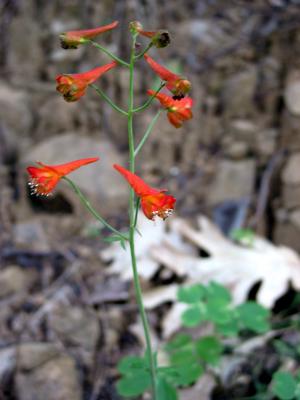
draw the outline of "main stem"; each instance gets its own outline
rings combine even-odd
[[[148,361],[150,366],[152,386],[153,400],[157,400],[156,393],[156,376],[155,365],[151,342],[149,325],[144,307],[141,288],[137,269],[137,265],[135,253],[135,244],[134,240],[135,232],[135,197],[133,189],[130,190],[129,207],[130,223],[129,240],[134,282],[136,297],[143,326],[147,349],[147,353]],[[133,114],[134,106],[133,102],[134,94],[134,70],[135,52],[136,36],[133,35],[132,45],[130,57],[129,72],[130,70],[129,87],[128,121],[129,158],[130,166],[130,170],[133,174],[135,171],[135,149],[133,129]]]

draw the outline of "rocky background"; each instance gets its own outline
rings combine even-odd
[[[177,214],[189,219],[203,212],[209,215],[226,231],[233,227],[250,227],[274,241],[300,251],[300,1],[296,0],[219,1],[215,0],[116,0],[0,0],[0,233],[0,399],[13,400],[117,399],[113,386],[112,372],[120,355],[138,347],[137,339],[126,330],[128,315],[124,318],[123,306],[94,303],[93,295],[108,287],[100,270],[98,227],[83,210],[71,191],[61,183],[52,199],[38,199],[29,196],[25,167],[36,160],[55,164],[83,157],[100,156],[100,163],[74,173],[74,179],[111,223],[120,228],[126,221],[127,188],[110,166],[114,163],[125,163],[127,141],[126,120],[116,115],[91,91],[77,103],[67,104],[55,90],[55,74],[84,71],[109,60],[95,49],[82,47],[74,52],[59,48],[58,33],[72,29],[92,27],[119,20],[120,28],[100,37],[101,43],[124,58],[128,57],[129,37],[127,27],[129,21],[140,20],[147,29],[168,28],[173,42],[165,49],[150,52],[161,63],[179,68],[192,81],[195,117],[178,130],[169,125],[165,115],[161,116],[148,143],[137,162],[140,174],[155,186],[167,187],[178,199]],[[98,83],[120,105],[127,105],[128,73],[119,68],[106,73]],[[142,60],[136,75],[136,105],[144,102],[146,89],[154,83],[153,73]],[[135,119],[136,136],[141,135],[154,114],[157,106],[152,106],[146,113]],[[112,294],[124,290],[117,283],[112,283]]]

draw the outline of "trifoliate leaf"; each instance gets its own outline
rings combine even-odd
[[[281,400],[289,400],[294,399],[297,384],[294,378],[289,372],[279,371],[273,375],[273,378],[271,384],[271,389],[274,394]]]
[[[198,356],[204,361],[208,363],[213,365],[217,364],[223,351],[223,346],[222,344],[216,337],[212,336],[206,336],[196,341],[195,345]]]
[[[203,285],[198,284],[187,287],[181,287],[178,291],[177,295],[178,301],[185,303],[190,304],[198,303],[201,299],[202,300],[205,295],[205,289]]]
[[[243,328],[251,329],[253,331],[259,333],[264,333],[270,329],[269,320],[268,322],[269,315],[269,311],[265,308],[257,303],[253,301],[249,301],[244,303],[237,307],[238,318],[239,322]]]

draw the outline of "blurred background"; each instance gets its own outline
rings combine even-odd
[[[104,277],[100,252],[105,246],[99,237],[106,234],[83,209],[74,194],[62,182],[51,199],[30,198],[25,167],[36,160],[57,165],[77,158],[100,156],[100,162],[74,173],[74,179],[98,210],[115,226],[120,228],[127,223],[127,186],[111,167],[113,163],[127,165],[127,121],[113,111],[91,90],[76,103],[66,103],[55,89],[56,74],[81,72],[110,61],[107,57],[93,48],[82,46],[77,50],[65,51],[60,46],[58,36],[63,31],[95,27],[119,20],[119,28],[98,37],[96,41],[124,59],[128,58],[130,42],[128,22],[140,20],[146,30],[167,29],[171,36],[171,45],[165,49],[151,49],[151,56],[160,63],[187,77],[192,83],[191,96],[194,100],[194,118],[177,130],[169,124],[165,114],[161,115],[148,142],[137,161],[137,171],[154,187],[166,187],[177,199],[177,215],[190,222],[201,214],[208,215],[226,235],[235,228],[250,228],[277,244],[283,244],[300,251],[300,0],[223,1],[219,0],[100,0],[0,0],[0,305],[0,400],[118,399],[114,389],[115,366],[121,354],[140,350],[140,341],[127,327],[137,318],[129,281]],[[127,107],[128,71],[116,68],[103,76],[97,83],[120,106]],[[135,105],[142,104],[146,99],[146,90],[156,84],[153,72],[143,60],[137,66],[135,82]],[[137,116],[134,123],[137,138],[141,136],[157,110],[157,104],[153,104],[145,113]],[[49,376],[58,382],[56,391],[51,391],[45,382]],[[155,276],[153,281],[145,279],[146,289],[158,279],[172,280],[172,276]],[[159,316],[152,314],[152,326],[159,326]],[[148,41],[140,38],[141,49]]]

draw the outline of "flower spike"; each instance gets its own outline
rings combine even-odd
[[[175,99],[179,99],[183,97],[190,91],[191,85],[190,81],[170,71],[155,61],[147,54],[145,54],[144,57],[147,62],[153,70],[162,80],[166,81],[166,86],[173,94]]]
[[[148,219],[153,220],[157,216],[163,219],[165,219],[173,213],[174,208],[176,200],[173,196],[165,194],[166,190],[158,190],[151,187],[146,184],[141,178],[119,165],[115,164],[113,166],[128,182],[135,192],[137,196],[141,199],[141,206],[143,211],[145,215]]]
[[[73,74],[61,74],[56,77],[57,87],[56,86],[57,91],[61,93],[67,102],[71,102],[79,100],[85,93],[87,86],[95,81],[103,74],[116,66],[118,62],[114,61],[112,62],[83,73]]]
[[[118,21],[114,21],[113,23],[107,25],[92,29],[86,30],[81,30],[65,32],[60,35],[60,39],[62,48],[67,49],[77,49],[79,45],[84,43],[90,39],[92,39],[101,34],[116,28],[119,22]]]
[[[192,98],[188,97],[183,98],[178,100],[171,97],[163,93],[157,93],[156,95],[154,90],[148,90],[147,93],[151,96],[155,95],[155,96],[160,102],[164,109],[168,111],[167,115],[170,123],[177,128],[181,127],[183,122],[192,118],[192,113],[191,109],[193,104]]]
[[[42,195],[49,196],[56,186],[61,178],[75,170],[85,165],[98,161],[100,159],[97,157],[95,158],[86,158],[73,161],[63,164],[50,166],[42,163],[43,162],[36,162],[40,167],[31,166],[27,167],[27,171],[30,176],[29,186],[31,187],[31,194]]]

